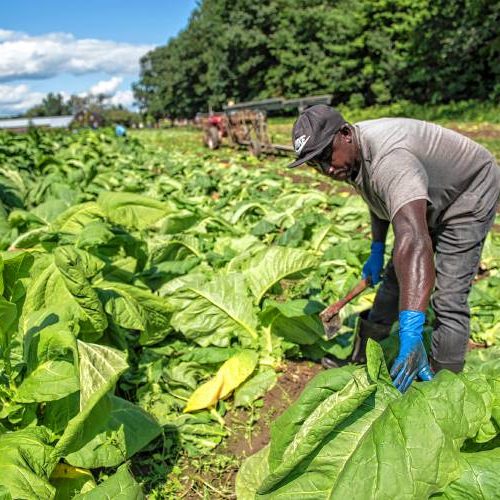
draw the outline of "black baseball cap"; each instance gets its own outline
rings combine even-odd
[[[300,114],[293,127],[292,136],[292,142],[295,152],[298,156],[297,160],[288,165],[289,168],[294,168],[312,159],[324,150],[333,139],[334,136],[346,122],[341,114],[333,108],[327,105],[319,104],[308,108]]]

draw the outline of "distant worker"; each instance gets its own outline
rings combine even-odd
[[[123,125],[119,124],[115,126],[115,135],[118,137],[122,137],[126,136],[127,131],[125,127]]]
[[[323,105],[316,105],[305,110],[296,121],[292,135],[294,148],[298,158],[290,167],[308,164],[331,179],[348,182],[363,198],[370,209],[372,239],[370,255],[363,268],[362,275],[377,285],[383,271],[386,236],[391,223],[395,238],[394,248],[372,308],[364,318],[360,318],[352,361],[362,363],[366,361],[365,349],[368,338],[380,340],[388,336],[392,324],[399,318],[400,351],[392,366],[391,373],[395,386],[404,393],[416,377],[426,381],[443,368],[457,373],[463,369],[470,331],[469,291],[478,270],[483,243],[494,221],[500,189],[500,172],[492,154],[485,148],[459,133],[428,122],[404,118],[387,118],[364,121],[351,125],[333,108]],[[436,317],[429,360],[422,342],[426,311],[432,291],[432,304]],[[325,363],[336,364],[330,357]]]

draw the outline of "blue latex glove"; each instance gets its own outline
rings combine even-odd
[[[384,256],[385,244],[378,241],[374,241],[371,245],[371,251],[370,255],[368,259],[364,265],[362,271],[362,278],[364,279],[370,277],[372,286],[376,284],[381,281],[381,274],[384,267]]]
[[[419,311],[405,310],[400,312],[399,317],[399,324],[400,328],[399,333],[400,344],[399,353],[392,366],[391,373],[395,387],[403,393],[408,389],[412,382],[417,376],[423,381],[428,381],[433,378],[433,374],[430,368],[427,355],[422,340],[423,332],[423,328],[425,321],[425,313]]]

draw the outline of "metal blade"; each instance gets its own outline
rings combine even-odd
[[[331,340],[336,334],[339,330],[341,326],[340,316],[337,314],[333,316],[327,321],[322,321],[325,333],[326,338],[327,340]]]

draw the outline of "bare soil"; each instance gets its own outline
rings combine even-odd
[[[229,438],[223,451],[238,457],[245,458],[255,453],[270,442],[270,424],[278,417],[298,398],[306,385],[322,368],[320,364],[307,361],[288,361],[279,377],[277,384],[265,395],[263,407],[259,411],[259,419],[253,427],[251,435],[246,438],[235,432]],[[248,410],[238,410],[230,415],[226,422],[229,428],[235,430],[250,417]]]

